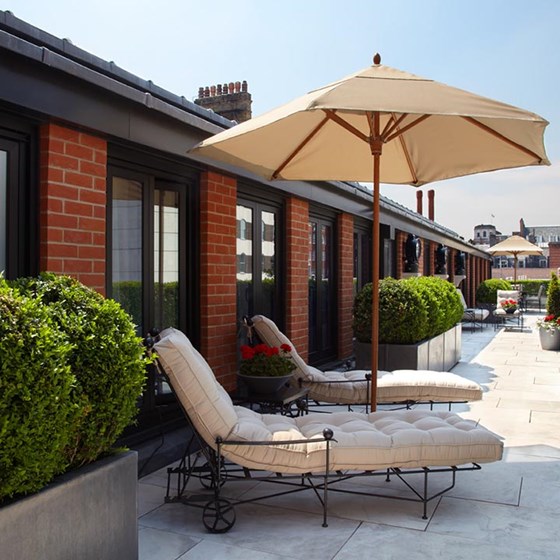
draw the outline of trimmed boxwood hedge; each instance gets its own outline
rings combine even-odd
[[[410,344],[436,336],[448,330],[461,320],[463,309],[459,296],[451,283],[436,277],[413,277],[403,280],[388,278],[382,279],[379,284],[379,343]],[[353,308],[353,328],[356,339],[361,342],[371,342],[371,310],[372,284],[366,284],[356,295]]]
[[[36,278],[26,278],[7,283],[2,281],[3,304],[0,308],[0,350],[2,374],[2,401],[0,405],[0,440],[1,458],[0,499],[37,490],[58,473],[93,461],[108,452],[125,427],[132,422],[138,410],[137,404],[143,389],[147,359],[131,318],[115,301],[107,299],[69,277],[45,273]]]
[[[79,411],[72,396],[74,379],[67,356],[73,349],[66,336],[53,321],[48,310],[38,302],[30,298],[21,296],[17,291],[12,289],[0,277],[0,501],[15,494],[37,492],[56,475],[64,471],[69,463],[64,452],[75,429]]]
[[[73,392],[75,401],[80,408],[81,418],[73,440],[66,450],[68,461],[74,467],[89,463],[108,450],[136,414],[138,400],[142,392],[145,376],[145,359],[141,339],[136,336],[134,324],[118,303],[103,296],[70,277],[44,273],[36,278],[24,278],[15,282],[21,292],[38,299],[47,306],[54,320],[66,334],[73,347],[69,355],[69,362],[76,381]]]

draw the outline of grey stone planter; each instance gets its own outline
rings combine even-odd
[[[542,349],[552,351],[560,351],[560,329],[554,329],[548,330],[542,327],[539,330],[539,335]]]
[[[38,493],[23,498],[0,508],[0,548],[2,560],[18,560],[27,559],[58,560],[74,559],[85,560],[138,560],[137,505],[137,452],[129,451],[105,458],[77,470],[62,475]]]
[[[461,325],[459,324],[451,329],[431,339],[408,345],[400,344],[379,344],[379,370],[392,371],[398,369],[427,369],[439,371],[450,371],[461,358]],[[356,361],[356,369],[371,369],[371,343],[362,343],[355,341],[354,346]]]

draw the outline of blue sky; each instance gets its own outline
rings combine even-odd
[[[469,239],[476,223],[493,223],[506,235],[517,229],[521,217],[527,225],[560,225],[560,3],[556,0],[473,0],[469,1],[449,0],[233,0],[158,0],[92,0],[83,3],[70,0],[0,0],[0,9],[11,11],[18,17],[58,37],[69,38],[76,45],[170,91],[194,100],[200,86],[247,79],[256,115],[371,64],[373,54],[379,51],[385,64],[535,112],[550,121],[544,141],[552,166],[504,171],[435,183],[422,188],[436,190],[436,220]],[[417,189],[407,186],[381,186],[383,194],[415,210]]]

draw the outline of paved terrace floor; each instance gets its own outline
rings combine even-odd
[[[527,315],[525,331],[494,331],[492,324],[477,332],[464,331],[462,360],[452,371],[482,384],[485,391],[483,400],[475,403],[454,405],[453,410],[464,417],[476,420],[504,438],[505,452],[502,462],[484,465],[481,471],[458,473],[456,486],[452,491],[430,503],[427,520],[421,520],[421,505],[416,503],[329,493],[329,528],[322,528],[318,501],[308,492],[237,507],[237,523],[228,534],[213,535],[206,532],[201,521],[201,510],[178,504],[164,504],[166,477],[164,469],[139,480],[139,536],[141,560],[209,560],[213,559],[272,560],[300,559],[311,560],[389,559],[426,560],[432,559],[477,560],[560,559],[557,540],[560,523],[560,352],[542,352],[534,325],[537,315]],[[231,491],[237,494],[259,492],[258,484],[232,483]],[[381,477],[376,481],[353,481],[349,484],[386,484]]]

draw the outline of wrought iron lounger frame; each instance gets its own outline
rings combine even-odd
[[[196,429],[182,403],[178,400],[192,434],[179,465],[167,469],[167,484],[166,503],[178,503],[202,509],[202,522],[210,533],[225,533],[235,525],[235,506],[246,504],[308,490],[312,490],[322,506],[323,527],[328,527],[328,491],[363,496],[387,498],[422,503],[422,519],[427,519],[427,509],[429,502],[453,489],[455,485],[457,472],[481,470],[481,466],[474,462],[469,465],[442,467],[427,467],[407,469],[393,467],[375,471],[329,471],[330,441],[335,441],[333,431],[327,428],[323,432],[323,437],[314,439],[314,443],[325,441],[325,452],[324,473],[281,474],[249,468],[226,462],[221,453],[222,448],[229,445],[240,446],[273,446],[307,444],[309,440],[242,441],[215,438],[216,450],[212,449]],[[388,483],[394,474],[412,493],[410,497],[334,488],[335,484],[359,477],[384,476]],[[246,499],[223,498],[220,490],[228,480],[265,482],[290,487],[286,490]],[[429,494],[429,474],[451,473],[451,483],[445,489]],[[197,478],[210,493],[202,494],[192,494],[186,490],[191,478]],[[415,474],[423,474],[422,489],[417,489],[404,478]],[[155,356],[154,363],[158,372],[175,392],[167,375]],[[176,494],[171,496],[172,476],[176,476]],[[193,442],[200,447],[194,454],[190,452]],[[146,344],[150,350],[154,341],[148,336]],[[206,462],[201,466],[196,465],[202,457]]]

